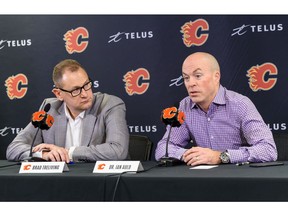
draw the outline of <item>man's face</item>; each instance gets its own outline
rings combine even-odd
[[[220,76],[220,72],[212,70],[210,64],[204,59],[195,57],[190,59],[186,62],[184,62],[182,70],[185,86],[189,95],[193,102],[198,104],[204,110],[208,109],[216,94],[218,89]]]
[[[86,91],[83,87],[82,90],[81,87],[85,86],[86,87],[92,85],[86,72],[81,68],[77,69],[79,70],[73,72],[69,71],[65,71],[62,78],[61,84],[61,89],[54,89],[53,91],[57,98],[64,101],[69,109],[74,118],[75,117],[83,111],[88,109],[92,106],[93,98],[92,88]],[[74,97],[70,93],[65,91],[71,91],[76,90],[76,92],[79,91],[79,87],[81,90],[81,92],[80,94]]]

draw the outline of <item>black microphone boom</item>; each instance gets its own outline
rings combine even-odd
[[[160,165],[163,166],[172,166],[179,165],[183,162],[182,161],[178,159],[173,157],[169,157],[168,154],[168,145],[170,138],[170,137],[172,126],[170,126],[166,143],[166,149],[165,156],[160,159]]]
[[[170,126],[167,139],[166,142],[165,156],[163,156],[160,160],[160,165],[165,166],[172,166],[182,164],[183,162],[177,158],[169,157],[168,152],[168,146],[170,138],[172,127],[179,127],[183,124],[185,117],[184,112],[178,110],[178,106],[176,107],[172,107],[164,109],[162,112],[161,118],[163,122],[167,125],[171,125]]]
[[[33,139],[30,149],[29,158],[31,158],[32,159],[32,150],[34,146],[35,140],[40,129],[40,127],[38,127]],[[32,162],[33,161],[35,160],[32,160]]]
[[[38,113],[43,111],[35,112],[32,116],[32,123],[36,129],[37,126],[37,130],[35,134],[30,148],[29,157],[28,161],[30,162],[37,161],[47,161],[42,158],[34,157],[32,157],[32,150],[35,144],[35,141],[38,133],[40,129],[43,130],[47,130],[51,127],[47,125],[46,121],[48,114],[47,112],[50,110],[51,106],[51,104],[50,103],[46,104],[43,110],[44,110],[44,115],[44,117],[42,113]],[[36,121],[34,121],[33,116],[33,115],[40,114],[41,119]],[[52,121],[51,124],[53,123]]]
[[[49,103],[45,105],[44,110],[46,113],[50,110],[51,106],[51,104]]]

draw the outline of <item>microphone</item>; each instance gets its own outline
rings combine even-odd
[[[175,107],[170,107],[165,109],[164,109],[161,116],[162,118],[162,122],[166,125],[171,125],[171,127],[179,127],[183,124],[185,119],[185,113],[179,110]]]
[[[45,105],[44,109],[33,113],[31,121],[34,127],[38,129],[37,130],[34,136],[31,146],[30,150],[29,157],[28,161],[32,162],[35,161],[45,161],[44,159],[36,157],[32,157],[32,150],[34,146],[37,135],[40,129],[41,130],[47,130],[51,128],[54,122],[54,118],[50,115],[48,113],[51,107],[51,104],[49,103]]]
[[[37,128],[38,128],[42,130],[47,130],[53,125],[54,121],[53,117],[47,113],[50,109],[51,108],[51,104],[49,103],[45,105],[44,110],[41,110],[33,113],[32,118],[32,123],[36,129]]]
[[[184,112],[179,110],[177,107],[173,106],[174,107],[170,107],[163,110],[161,114],[161,118],[162,122],[166,125],[170,125],[170,129],[169,130],[167,139],[166,144],[166,149],[165,156],[163,156],[160,160],[160,164],[164,166],[171,166],[178,165],[182,163],[182,161],[176,158],[170,157],[168,155],[168,145],[170,138],[171,131],[173,127],[179,127],[184,123],[185,119],[185,114]]]

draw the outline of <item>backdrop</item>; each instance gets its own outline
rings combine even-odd
[[[282,15],[1,15],[0,20],[0,81],[1,85],[0,128],[0,159],[6,159],[5,155],[7,146],[18,133],[29,123],[32,113],[39,109],[40,105],[44,98],[53,96],[52,91],[53,83],[51,78],[53,67],[60,61],[67,58],[77,59],[84,67],[93,81],[93,92],[99,91],[115,95],[123,99],[126,104],[128,128],[131,134],[140,134],[149,136],[153,143],[153,160],[155,147],[165,132],[165,126],[160,120],[160,115],[162,110],[187,96],[181,75],[181,67],[184,59],[193,52],[202,51],[211,53],[218,59],[221,67],[221,84],[229,89],[239,92],[249,97],[255,104],[265,121],[273,132],[287,133],[287,119],[288,100],[287,95],[288,77],[287,73],[288,67],[288,53],[287,33],[288,16]]]

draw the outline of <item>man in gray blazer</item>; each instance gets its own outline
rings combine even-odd
[[[86,161],[109,160],[122,160],[127,159],[129,143],[129,134],[126,119],[126,108],[124,102],[118,97],[106,94],[92,92],[92,83],[85,70],[76,60],[66,59],[57,64],[54,68],[53,75],[53,81],[55,86],[52,91],[57,98],[49,98],[44,100],[41,106],[42,110],[46,104],[50,104],[51,107],[48,113],[54,118],[54,123],[50,129],[39,131],[34,142],[33,157],[38,157],[48,161],[64,161],[68,163],[71,161]],[[13,161],[21,161],[29,158],[31,146],[37,129],[30,122],[15,138],[8,146],[6,154],[7,159]]]

